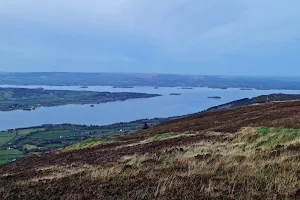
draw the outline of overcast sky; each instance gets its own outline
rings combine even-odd
[[[146,72],[200,74],[235,75],[271,75],[300,76],[300,0],[294,0],[128,0],[50,0],[46,1],[38,0],[0,0],[0,71],[73,71],[96,72]]]

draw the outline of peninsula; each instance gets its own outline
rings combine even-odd
[[[59,90],[46,90],[42,88],[31,89],[21,88],[0,88],[0,111],[4,111],[21,110],[19,109],[28,110],[32,110],[38,107],[48,107],[65,105],[72,104],[97,104],[115,101],[123,101],[128,99],[141,98],[147,98],[159,96],[161,95],[157,94],[136,93],[128,92],[118,92],[114,93],[108,92],[77,91]]]

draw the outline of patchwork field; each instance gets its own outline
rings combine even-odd
[[[140,120],[132,122],[115,124],[104,126],[84,126],[68,124],[54,125],[46,125],[39,127],[19,129],[15,130],[11,130],[8,132],[0,132],[0,151],[4,150],[0,157],[0,164],[4,164],[13,160],[16,159],[33,154],[50,151],[61,148],[76,144],[76,143],[84,141],[90,138],[93,140],[98,138],[108,140],[112,136],[122,134],[139,130],[142,130],[145,123],[147,123],[150,127],[161,122],[167,119],[154,119],[150,120]],[[15,150],[19,150],[19,154],[10,153]]]
[[[6,132],[0,132],[0,145],[6,144],[7,143],[15,137],[15,134],[10,133]]]

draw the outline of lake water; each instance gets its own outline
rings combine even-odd
[[[35,126],[45,124],[57,124],[66,123],[94,125],[103,125],[121,122],[126,122],[140,119],[160,117],[169,117],[193,113],[201,111],[210,107],[225,103],[242,98],[249,98],[264,94],[278,93],[295,94],[300,94],[300,91],[292,90],[242,90],[234,88],[226,89],[199,88],[189,89],[182,89],[165,87],[156,89],[152,87],[117,88],[97,86],[93,86],[84,89],[76,86],[20,86],[2,85],[1,87],[15,87],[34,88],[41,87],[46,89],[65,90],[107,91],[112,92],[137,92],[163,94],[163,96],[145,99],[133,99],[124,101],[112,102],[96,105],[93,108],[88,105],[70,105],[55,107],[43,107],[30,112],[21,110],[6,112],[0,112],[0,130],[4,130],[8,129]],[[207,96],[218,96],[223,97],[220,99],[208,99]],[[180,93],[183,95],[177,96],[170,96],[169,93]]]

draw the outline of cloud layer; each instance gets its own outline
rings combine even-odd
[[[190,72],[194,70],[196,65],[212,63],[216,70],[219,64],[213,60],[220,59],[225,59],[229,65],[236,54],[244,56],[246,54],[275,54],[280,48],[290,48],[290,43],[299,42],[300,36],[300,13],[298,9],[300,5],[300,1],[294,0],[287,1],[277,0],[214,0],[210,1],[204,0],[90,0],[83,1],[79,0],[54,0],[50,1],[30,0],[3,0],[0,4],[0,22],[5,30],[0,32],[0,42],[4,45],[0,46],[0,56],[8,58],[10,56],[25,58],[31,60],[38,57],[41,64],[43,60],[61,59],[66,63],[70,60],[89,61],[100,64],[111,65],[116,71],[118,66],[133,65],[132,69],[139,71],[147,71],[136,67],[132,63],[147,64],[152,66],[181,65],[191,65]],[[91,68],[100,71],[102,68]],[[9,58],[5,64],[9,65]]]

